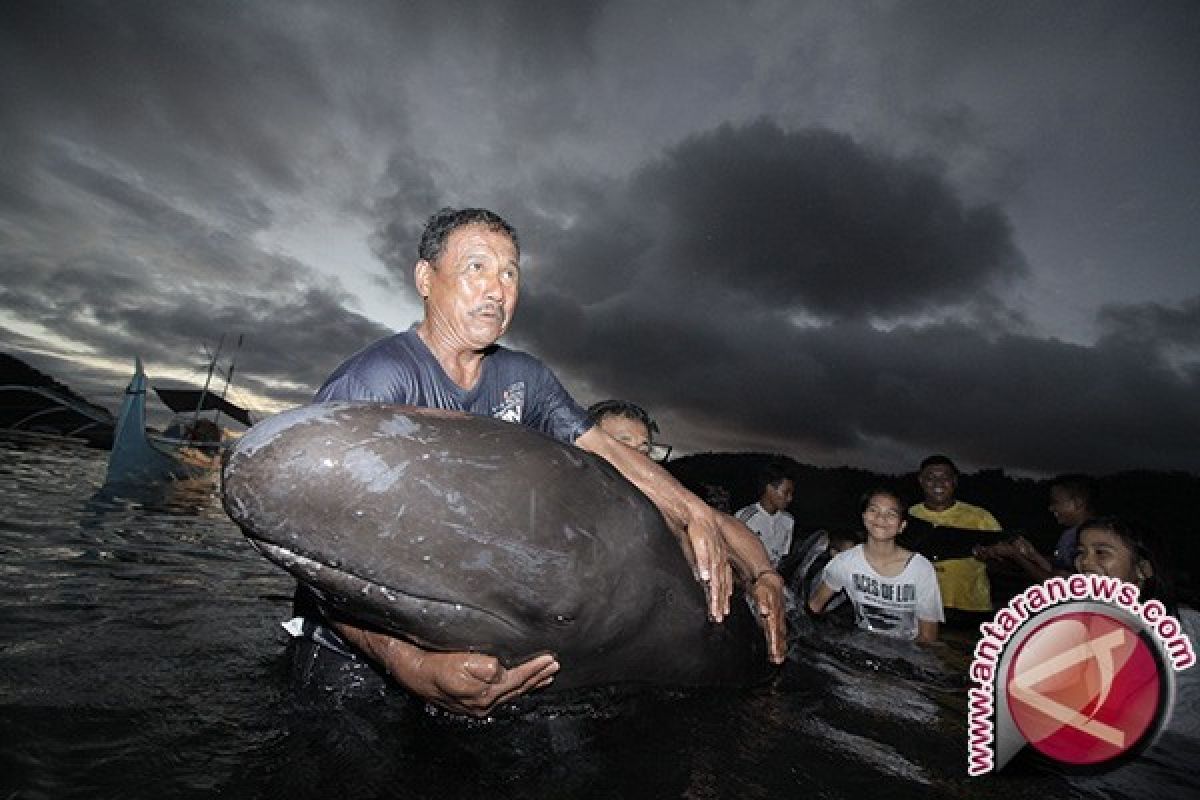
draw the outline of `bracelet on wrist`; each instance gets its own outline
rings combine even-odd
[[[756,585],[761,578],[769,574],[778,574],[773,567],[767,567],[757,572],[750,581],[750,586]]]

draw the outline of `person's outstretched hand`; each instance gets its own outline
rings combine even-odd
[[[550,654],[538,656],[510,669],[503,666],[497,658],[479,653],[442,653],[425,651],[416,670],[420,678],[409,688],[435,704],[452,712],[478,717],[487,716],[496,707],[532,690],[549,684],[560,667]]]
[[[693,507],[692,513],[679,538],[697,579],[704,587],[708,603],[708,614],[714,622],[721,622],[729,612],[731,595],[733,587],[733,571],[729,558],[728,548],[717,519],[716,512],[707,506],[701,503]]]
[[[785,659],[787,651],[786,602],[784,594],[784,581],[777,571],[771,570],[759,575],[749,590],[759,617],[759,623],[766,639],[768,658],[773,664],[781,664]]]
[[[343,621],[337,621],[333,624],[341,635],[383,668],[394,679],[411,692],[451,712],[478,717],[487,716],[494,708],[523,694],[551,683],[560,666],[552,654],[543,654],[511,668],[505,668],[497,658],[482,653],[427,651],[409,642],[380,632],[364,629]]]

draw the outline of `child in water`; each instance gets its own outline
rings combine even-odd
[[[1077,572],[1111,576],[1138,586],[1141,602],[1156,598],[1174,615],[1177,611],[1169,582],[1165,578],[1150,547],[1131,527],[1116,517],[1098,517],[1080,524],[1075,561]]]
[[[1152,599],[1160,602],[1171,616],[1176,617],[1195,645],[1200,643],[1200,616],[1194,608],[1178,605],[1172,583],[1164,573],[1162,553],[1156,553],[1150,542],[1118,517],[1091,518],[1079,526],[1075,561],[1076,569],[1079,573],[1107,575],[1135,585],[1139,588],[1139,601],[1143,604]],[[1189,670],[1192,684],[1200,672]]]
[[[935,569],[925,557],[898,546],[895,540],[906,525],[904,506],[897,494],[887,489],[875,489],[864,495],[862,517],[866,533],[866,542],[836,555],[826,567],[821,582],[809,600],[809,609],[814,613],[822,613],[831,598],[844,588],[854,606],[859,627],[871,631],[926,643],[937,641],[939,624],[945,620]]]
[[[1175,604],[1171,583],[1163,573],[1162,553],[1155,553],[1149,542],[1117,517],[1101,517],[1086,521],[1079,526],[1075,564],[1077,572],[1112,576],[1139,587],[1140,602],[1156,599],[1177,619],[1194,647],[1200,644],[1200,616],[1195,609]],[[1178,764],[1187,762],[1200,748],[1200,666],[1195,665],[1176,674],[1175,701],[1168,724],[1159,741],[1133,761],[1105,774],[1079,779],[1082,786],[1102,788],[1106,794],[1116,789],[1130,796],[1144,796],[1148,786],[1156,787],[1156,796],[1196,796],[1193,788],[1186,788],[1179,782]]]

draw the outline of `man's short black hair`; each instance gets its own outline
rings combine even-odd
[[[768,486],[776,486],[786,479],[796,481],[789,466],[784,461],[774,460],[764,465],[760,471],[756,488],[760,498]]]
[[[1089,509],[1093,509],[1094,485],[1092,479],[1084,474],[1064,474],[1056,477],[1051,483],[1051,487],[1058,487],[1068,496],[1077,500],[1085,507]]]
[[[927,467],[934,466],[946,466],[950,468],[955,475],[959,474],[958,468],[950,458],[941,454],[935,454],[927,457],[920,464],[918,472],[924,471]]]
[[[638,405],[628,401],[613,399],[598,402],[589,407],[586,412],[589,423],[596,425],[605,417],[616,416],[633,420],[644,424],[651,434],[656,434],[659,430],[657,424],[643,408]]]
[[[516,231],[509,223],[497,214],[487,209],[477,208],[456,209],[445,207],[434,213],[427,222],[419,242],[418,251],[418,258],[433,264],[443,252],[446,240],[450,233],[458,228],[470,225],[480,225],[492,231],[503,233],[509,237],[519,257],[520,253],[520,245]]]

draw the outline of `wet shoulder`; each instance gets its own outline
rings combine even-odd
[[[318,402],[340,400],[365,400],[396,401],[395,394],[398,384],[398,377],[414,373],[421,363],[420,354],[413,346],[408,332],[387,336],[368,345],[346,359],[338,366],[318,391],[315,398]]]
[[[504,379],[520,379],[528,381],[538,380],[551,372],[539,358],[522,351],[515,350],[496,344],[493,351],[489,353],[488,358],[493,371]]]

